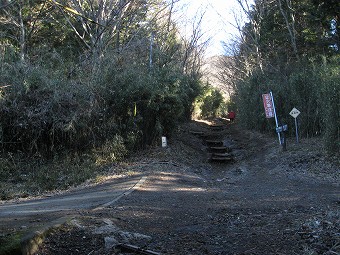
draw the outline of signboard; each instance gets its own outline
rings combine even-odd
[[[263,102],[265,110],[266,118],[270,118],[274,117],[274,108],[271,95],[270,93],[266,94],[262,94]]]
[[[297,118],[300,113],[300,111],[294,107],[289,114],[293,117],[294,117],[295,121],[296,136],[296,140],[298,144],[299,142],[298,133],[298,129]]]
[[[295,118],[299,117],[298,116],[301,112],[297,109],[294,107],[289,114],[293,117]]]
[[[162,146],[163,148],[167,147],[167,141],[166,137],[162,136]]]
[[[276,132],[279,133],[284,132],[288,130],[288,125],[285,124],[285,125],[280,126],[276,128]]]

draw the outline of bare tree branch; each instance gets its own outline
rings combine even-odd
[[[281,0],[277,0],[278,2],[280,11],[285,21],[286,25],[288,31],[290,36],[291,44],[294,53],[298,60],[299,58],[298,53],[296,40],[295,21],[294,13],[292,8],[291,1],[289,0],[284,0],[286,4],[288,9],[292,12],[290,12],[291,19],[291,23],[289,22],[288,15],[284,10],[282,6]]]

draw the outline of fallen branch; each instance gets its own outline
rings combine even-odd
[[[141,248],[137,246],[126,244],[120,244],[115,247],[119,249],[122,251],[132,252],[140,254],[149,255],[160,255],[160,253],[151,251],[150,250],[146,250]]]

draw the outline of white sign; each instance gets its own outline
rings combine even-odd
[[[293,117],[296,118],[297,118],[300,113],[300,111],[294,107],[289,114]]]
[[[167,147],[167,141],[166,137],[162,136],[162,145],[163,149],[165,147]]]

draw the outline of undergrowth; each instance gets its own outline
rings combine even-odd
[[[8,235],[0,236],[0,254],[3,255],[10,255],[21,254],[21,249],[20,242],[22,235],[23,234],[19,232],[17,233],[16,233]]]
[[[0,200],[6,200],[40,195],[46,192],[64,190],[82,183],[88,180],[101,180],[100,176],[105,175],[110,169],[113,163],[123,159],[127,152],[123,144],[116,140],[112,142],[107,142],[101,147],[85,153],[73,152],[66,152],[56,155],[51,159],[47,159],[38,154],[31,156],[24,154],[20,152],[16,153],[3,153],[0,157]]]

